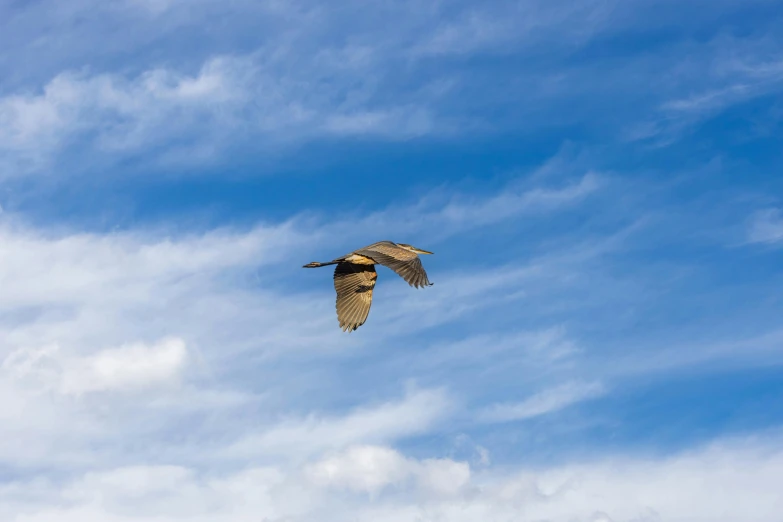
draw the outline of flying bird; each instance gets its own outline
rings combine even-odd
[[[433,285],[429,281],[418,255],[432,253],[407,244],[388,241],[381,241],[357,250],[328,262],[313,262],[303,266],[305,268],[313,268],[336,264],[334,275],[334,284],[336,292],[336,309],[340,328],[344,331],[354,331],[366,321],[371,307],[373,292],[376,283],[377,275],[374,265],[379,264],[390,268],[412,286],[417,288]]]

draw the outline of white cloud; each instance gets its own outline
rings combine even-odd
[[[61,353],[58,346],[49,346],[39,349],[18,349],[7,356],[2,363],[2,369],[18,380],[27,381],[36,380],[41,388],[47,388],[61,393],[78,395],[87,392],[125,389],[130,390],[143,388],[149,385],[167,383],[177,377],[185,362],[187,352],[185,344],[181,339],[173,338],[163,340],[152,345],[138,343],[100,351],[87,357],[70,357]]]
[[[586,42],[598,30],[607,28],[612,10],[605,2],[590,0],[576,3],[552,1],[529,0],[525,2],[499,2],[477,6],[472,9],[454,14],[444,10],[436,27],[413,46],[413,54],[429,57],[443,55],[472,55],[482,53],[504,54],[533,43],[548,42],[550,46],[565,43],[576,45]]]
[[[0,487],[0,514],[6,520],[17,522],[63,521],[68,522],[138,521],[241,522],[259,520],[303,522],[317,518],[326,522],[350,519],[392,521],[442,520],[452,522],[483,520],[547,520],[553,522],[621,522],[667,520],[687,520],[695,522],[776,522],[779,510],[779,484],[783,478],[783,452],[778,438],[728,441],[660,458],[599,458],[574,464],[532,469],[513,463],[474,474],[466,463],[444,459],[437,461],[407,457],[392,448],[362,445],[312,461],[303,467],[252,467],[237,471],[205,472],[179,466],[133,466],[92,471],[61,484],[20,480]]]
[[[0,355],[22,348],[59,345],[63,352],[81,357],[95,354],[99,350],[136,341],[148,344],[166,336],[180,337],[196,355],[204,345],[223,345],[222,359],[245,349],[262,350],[268,354],[316,344],[326,351],[339,337],[322,335],[334,323],[332,298],[311,299],[308,295],[275,290],[276,280],[267,269],[283,261],[297,267],[316,257],[341,254],[358,246],[339,232],[349,221],[359,234],[402,238],[421,233],[454,234],[481,223],[499,222],[523,212],[536,215],[579,204],[595,187],[589,175],[576,183],[555,189],[510,187],[482,198],[449,199],[439,205],[431,201],[402,208],[398,206],[367,217],[345,216],[315,227],[310,219],[299,218],[276,225],[259,225],[248,230],[215,229],[198,234],[171,236],[164,230],[96,234],[40,231],[12,224],[10,215],[0,225],[0,285],[3,289],[0,311],[18,317],[19,323],[0,323]],[[496,268],[485,272],[438,275],[439,286],[414,296],[390,287],[390,298],[407,299],[411,306],[388,309],[384,315],[392,333],[396,321],[408,321],[412,315],[420,316],[419,328],[455,319],[461,314],[455,307],[479,308],[493,303],[485,290],[526,284],[542,275],[536,261],[532,266]],[[301,322],[302,309],[310,309],[314,321]],[[327,245],[338,250],[326,254],[321,247]],[[207,356],[216,356],[216,352],[208,349]]]
[[[472,520],[631,521],[661,519],[771,521],[777,516],[783,467],[779,441],[712,448],[661,459],[624,458],[530,470],[510,460],[479,473],[464,462],[442,458],[436,442],[416,447],[417,459],[392,447],[399,441],[449,430],[459,396],[479,391],[471,386],[439,388],[462,365],[476,383],[501,365],[527,364],[539,370],[527,385],[528,399],[485,411],[485,421],[521,419],[554,412],[605,392],[602,384],[577,382],[541,391],[539,384],[557,370],[566,373],[580,344],[557,329],[563,308],[585,306],[584,295],[566,294],[576,278],[590,279],[581,262],[593,261],[608,248],[562,247],[542,256],[536,243],[528,260],[440,270],[436,287],[420,295],[398,284],[374,308],[374,320],[359,336],[345,337],[336,329],[329,273],[317,290],[300,290],[301,265],[319,248],[340,248],[350,240],[341,230],[351,221],[360,233],[446,236],[524,216],[542,215],[577,204],[601,188],[604,178],[590,172],[571,184],[514,184],[486,197],[424,198],[419,204],[312,228],[302,220],[244,230],[219,230],[185,236],[147,230],[120,234],[52,233],[0,225],[0,465],[9,472],[0,483],[0,519],[16,522],[249,521],[346,520]],[[20,73],[5,56],[31,56],[1,45],[0,64],[23,80],[3,79],[0,103],[0,176],[19,175],[48,165],[66,173],[69,153],[79,162],[110,162],[129,155],[187,158],[191,165],[214,158],[245,139],[259,147],[325,136],[395,139],[475,130],[471,109],[442,102],[449,94],[484,93],[476,99],[495,101],[494,91],[472,81],[466,69],[448,71],[435,57],[458,61],[477,52],[506,52],[534,33],[532,42],[585,40],[617,5],[601,1],[570,5],[547,2],[511,3],[461,11],[451,4],[424,6],[418,1],[392,4],[319,9],[306,2],[260,2],[279,32],[257,26],[250,2],[137,1],[144,19],[163,24],[148,31],[96,17],[102,27],[119,29],[88,56],[69,57],[67,73],[50,44],[73,51],[56,20],[32,18],[55,31],[41,38],[24,35],[55,62],[56,72]],[[208,39],[204,20],[231,28],[229,16],[246,18],[252,32],[215,31],[238,41],[252,40],[258,48],[218,57],[176,56],[163,47],[181,45],[170,34],[193,27]],[[703,115],[761,91],[728,81],[728,87],[666,106],[665,111]],[[702,347],[674,355],[655,351],[670,364],[737,354],[755,356],[736,342],[716,354]],[[84,2],[57,7],[45,0],[44,9],[89,25],[91,9],[116,9],[116,4]],[[421,350],[416,364],[383,372],[369,360],[398,348]],[[587,89],[582,75],[555,65],[557,75],[520,73],[550,86]],[[507,335],[479,322],[484,318],[535,321],[536,332]],[[418,368],[432,382],[397,399],[387,391]],[[427,327],[453,323],[449,333],[467,340],[433,345]],[[545,107],[527,85],[507,80],[514,101],[527,96],[527,107]],[[764,242],[776,242],[774,218],[750,235]],[[377,23],[366,26],[346,14],[370,8]],[[764,88],[777,78],[772,64],[755,71]],[[159,62],[131,58],[139,47],[155,48]],[[0,34],[25,28],[16,18],[0,21]],[[651,72],[642,69],[615,73],[647,83]],[[550,312],[527,320],[523,304]],[[433,22],[455,7],[454,20],[434,28]],[[100,69],[119,55],[126,70]],[[346,376],[362,381],[357,394],[346,389]],[[427,75],[396,74],[424,63]],[[591,352],[595,365],[605,365],[606,353]],[[596,83],[603,90],[618,77],[608,75]],[[653,371],[633,353],[637,371]],[[74,71],[73,64],[92,64],[93,70]],[[233,52],[207,40],[204,48]],[[516,118],[534,130],[537,120]],[[119,9],[130,21],[139,14]],[[630,371],[620,363],[607,371]]]
[[[48,235],[18,227],[0,227],[0,251],[5,261],[0,269],[0,281],[5,289],[0,308],[8,313],[18,310],[36,310],[32,315],[22,317],[23,329],[16,325],[6,329],[0,346],[30,347],[58,343],[65,349],[95,350],[137,339],[143,341],[174,335],[181,328],[193,333],[182,323],[183,315],[200,314],[203,307],[217,304],[214,299],[227,301],[213,311],[216,317],[233,311],[237,304],[252,297],[238,288],[232,298],[226,295],[232,288],[214,286],[215,279],[237,273],[251,273],[256,267],[279,261],[280,251],[298,243],[305,238],[285,224],[278,227],[259,227],[245,232],[215,230],[199,235],[179,237],[173,240],[154,232],[150,235],[130,233],[110,234],[66,234]],[[144,324],[146,331],[142,334],[139,324]]]
[[[543,415],[558,411],[577,403],[599,397],[606,393],[605,386],[599,382],[572,382],[539,392],[519,403],[503,404],[497,404],[486,409],[480,417],[484,422],[502,422],[526,419]]]
[[[670,101],[664,104],[663,108],[669,111],[689,113],[702,115],[716,112],[728,106],[766,93],[778,87],[783,80],[783,61],[752,63],[746,60],[734,57],[719,64],[714,72],[716,79],[726,78],[734,82],[716,89],[712,89],[691,97]]]
[[[427,135],[435,131],[438,126],[433,115],[425,108],[411,106],[385,110],[366,111],[327,117],[324,123],[324,130],[337,135],[349,136],[354,135],[367,135],[393,138],[398,137],[404,139]]]
[[[41,93],[16,94],[0,98],[0,138],[6,153],[18,152],[35,164],[45,163],[50,155],[74,145],[87,134],[94,134],[98,148],[108,151],[136,150],[152,145],[163,137],[177,134],[195,139],[189,129],[195,124],[230,125],[234,114],[247,104],[247,84],[252,79],[253,63],[246,58],[218,57],[207,61],[198,73],[191,76],[164,69],[151,69],[130,80],[115,74],[88,75],[71,72],[61,73],[44,86]]]
[[[760,62],[758,57],[769,53],[769,40],[723,38],[719,37],[708,43],[706,59],[696,61],[689,53],[684,53],[679,63],[667,72],[668,99],[661,102],[654,117],[646,121],[638,121],[631,124],[631,130],[626,136],[632,140],[652,138],[665,145],[675,140],[686,131],[695,127],[703,121],[720,114],[728,108],[768,94],[779,89],[783,80],[783,62],[777,61]],[[689,93],[683,96],[682,91]]]
[[[266,458],[277,453],[292,457],[363,443],[384,443],[426,432],[447,416],[453,404],[448,392],[432,385],[394,401],[388,395],[351,401],[348,412],[313,406],[310,395],[321,396],[341,371],[333,361],[357,356],[367,337],[343,336],[336,324],[329,272],[317,290],[307,290],[294,279],[310,275],[300,265],[323,254],[323,247],[356,248],[349,238],[331,234],[340,222],[316,226],[303,217],[279,224],[174,235],[164,229],[100,234],[36,230],[14,222],[14,216],[6,214],[0,226],[0,283],[2,287],[0,333],[0,387],[8,400],[0,402],[0,418],[11,419],[25,410],[25,423],[0,423],[0,435],[6,442],[0,460],[22,466],[88,462],[99,457],[107,462],[171,451],[186,461],[212,459],[213,454]],[[464,315],[448,312],[488,289],[529,284],[539,273],[526,267],[506,267],[482,274],[442,274],[439,293],[421,294],[418,306],[398,306],[413,295],[393,286],[376,312],[375,327],[385,345],[417,329],[460,320]],[[393,217],[400,207],[371,216],[372,226],[349,215],[341,221],[401,238],[419,232],[419,221],[400,224]],[[204,436],[223,443],[205,452],[200,440],[176,444],[161,436],[185,422],[206,423]],[[581,199],[562,197],[553,208],[548,203],[551,192],[511,188],[514,195],[530,204],[527,213],[547,212]],[[439,215],[439,207],[430,201],[425,208],[413,204],[407,214]],[[462,211],[474,215],[469,204],[484,206],[484,198],[460,202]],[[447,223],[452,234],[471,223],[458,218]],[[123,437],[150,440],[149,445],[123,446]],[[470,311],[493,305],[491,300],[473,299]],[[428,319],[401,330],[394,325],[414,318]],[[281,284],[280,271],[290,270],[290,280]],[[235,418],[240,406],[254,414]],[[547,202],[537,205],[534,194],[540,194]],[[437,219],[432,226],[446,230]],[[443,284],[458,278],[460,285]],[[105,448],[100,455],[90,448]]]
[[[470,468],[468,464],[447,459],[426,459],[422,461],[405,457],[397,451],[387,447],[362,445],[350,447],[343,452],[329,456],[309,465],[305,469],[305,473],[315,484],[336,488],[345,488],[368,493],[374,497],[387,486],[402,487],[412,481],[427,494],[435,496],[456,494],[470,481]]]
[[[423,491],[436,498],[442,496],[453,496],[459,494],[469,483],[471,475],[469,464],[462,462],[456,462],[450,459],[424,459],[416,471],[419,484]]]
[[[184,341],[175,338],[164,340],[154,345],[136,344],[105,350],[79,361],[75,361],[64,373],[61,391],[68,394],[77,394],[94,391],[117,389],[132,389],[154,384],[167,382],[178,375],[185,362],[187,351]]]
[[[475,225],[485,224],[500,221],[522,213],[547,211],[578,202],[596,192],[600,186],[602,180],[597,174],[590,172],[581,177],[578,181],[559,188],[538,187],[527,190],[508,190],[495,197],[489,198],[479,203],[475,202],[470,203],[452,202],[438,212],[437,216],[445,222],[462,224],[471,223]]]
[[[225,450],[225,456],[233,458],[249,458],[267,455],[283,456],[300,459],[331,448],[338,449],[357,443],[382,443],[424,433],[452,413],[453,402],[444,390],[411,390],[403,399],[370,406],[362,406],[343,416],[333,417],[310,415],[305,418],[285,420],[257,434],[249,435],[234,443]]]
[[[166,145],[159,161],[176,161],[197,164],[209,161],[235,145],[245,144],[239,134],[253,136],[255,146],[271,150],[286,144],[323,136],[372,136],[391,139],[421,136],[436,131],[439,118],[426,106],[427,101],[398,103],[372,101],[375,86],[371,80],[357,76],[357,85],[351,87],[329,80],[340,72],[329,68],[326,58],[293,71],[280,54],[262,50],[251,54],[218,56],[207,59],[196,73],[187,73],[170,68],[152,68],[132,76],[115,73],[88,74],[71,71],[58,74],[38,92],[23,92],[0,97],[0,149],[6,156],[0,175],[6,178],[53,166],[51,160],[86,145],[96,154],[121,158]],[[353,49],[334,50],[333,60],[342,60],[341,67],[348,67]],[[354,67],[364,72],[370,66],[359,59]],[[342,103],[331,103],[335,98],[343,98]],[[331,85],[326,90],[315,85]]]
[[[501,334],[485,334],[472,336],[464,339],[438,343],[429,347],[427,351],[414,353],[411,360],[406,360],[405,364],[431,374],[451,368],[451,366],[468,367],[481,364],[487,369],[495,367],[495,360],[503,367],[509,364],[507,357],[513,353],[515,362],[521,363],[533,368],[554,368],[560,363],[569,364],[569,360],[580,352],[578,345],[568,337],[563,327],[536,331],[518,331]]]
[[[608,34],[635,26],[653,4],[645,1],[632,1],[633,9],[597,0],[581,2],[505,1],[478,7],[460,2],[424,7],[415,2],[369,5],[343,1],[338,12],[317,2],[232,2],[230,7],[215,1],[130,0],[109,6],[92,0],[81,0],[70,8],[61,8],[49,0],[19,9],[24,23],[4,40],[10,56],[35,54],[36,66],[10,59],[0,64],[24,78],[4,90],[0,100],[0,151],[5,152],[0,177],[6,178],[32,172],[103,169],[129,156],[139,161],[205,167],[237,150],[262,150],[266,157],[312,139],[358,136],[394,140],[425,136],[459,136],[480,134],[513,124],[486,116],[503,108],[532,129],[564,116],[551,102],[575,97],[574,86],[619,98],[635,98],[638,84],[628,84],[628,77],[648,78],[657,72],[655,60],[635,60],[642,72],[622,70],[623,82],[602,73],[599,78],[569,64],[552,69],[531,64],[531,71],[484,83],[469,65],[453,63],[454,56],[494,53],[535,56],[540,45],[557,52],[583,45],[597,33]],[[217,19],[237,30],[203,36],[198,30]],[[756,64],[747,78],[774,78],[775,64]],[[41,36],[38,47],[18,43],[34,38],[24,33],[45,26],[58,29]],[[207,41],[183,54],[183,49],[196,33]],[[105,45],[106,27],[117,28],[111,46]],[[699,51],[709,57],[719,53],[709,46]],[[681,96],[681,88],[664,96]],[[118,61],[128,66],[111,68]]]
[[[322,271],[317,289],[305,288],[314,272],[302,271],[301,264],[321,257],[327,245],[339,254],[356,247],[354,240],[332,232],[343,222],[399,238],[422,233],[420,216],[431,217],[434,229],[450,235],[473,226],[474,220],[513,219],[513,211],[497,216],[488,201],[516,201],[532,217],[577,205],[593,188],[585,178],[553,188],[551,177],[539,176],[534,183],[511,184],[502,191],[475,198],[424,198],[422,203],[354,220],[352,216],[315,227],[310,219],[298,218],[279,224],[178,235],[156,230],[102,234],[43,231],[12,224],[6,214],[0,229],[0,312],[0,361],[7,361],[0,371],[0,419],[12,420],[24,413],[24,422],[0,422],[0,461],[12,466],[88,466],[97,459],[109,465],[168,457],[178,464],[310,459],[324,451],[364,444],[389,444],[435,431],[454,414],[454,406],[464,397],[469,405],[472,384],[493,385],[521,369],[535,375],[520,391],[533,397],[511,408],[515,416],[527,416],[566,405],[578,395],[573,389],[535,396],[548,383],[574,379],[581,345],[561,328],[540,328],[541,322],[554,323],[562,315],[534,315],[544,306],[585,308],[584,298],[572,299],[575,280],[589,291],[594,283],[584,267],[618,246],[614,237],[572,243],[508,266],[484,265],[437,272],[436,286],[416,294],[403,284],[390,284],[373,308],[374,318],[358,335],[346,336],[336,328],[330,273]],[[596,379],[659,368],[653,364],[639,364],[644,355],[603,368],[604,353],[592,353]],[[515,331],[488,332],[470,317],[498,312],[498,317],[515,317]],[[435,342],[428,328],[463,322],[467,329],[462,340]],[[373,396],[332,396],[349,384],[361,389],[376,371],[380,388]],[[413,377],[424,382],[419,390],[396,399],[397,383]],[[739,357],[757,356],[737,343],[723,350]],[[198,426],[187,441],[171,436],[183,426]],[[711,360],[721,354],[679,349],[680,353]],[[146,443],[129,446],[122,441],[130,437]],[[399,223],[396,215],[407,214],[412,221]],[[364,377],[353,365],[368,364]],[[486,374],[469,374],[479,365]],[[492,214],[486,219],[476,208]]]
[[[348,449],[341,454],[328,457],[314,463],[307,467],[306,472],[315,483],[336,487],[343,487],[367,492],[373,494],[389,484],[399,484],[406,480],[412,472],[412,462],[391,448],[374,446],[355,446]]]
[[[764,243],[773,244],[783,241],[783,213],[778,209],[766,209],[756,213],[751,222],[750,228],[748,232],[748,240],[752,243]]]
[[[375,520],[407,520],[427,512],[447,520],[519,517],[520,507],[502,493],[517,483],[499,471],[478,472],[462,461],[432,458],[444,453],[425,448],[414,460],[393,446],[453,429],[457,417],[474,421],[477,411],[458,412],[461,398],[479,390],[470,387],[482,379],[496,379],[498,366],[528,365],[536,370],[523,391],[532,395],[522,403],[501,405],[501,418],[523,418],[555,411],[599,392],[600,385],[579,382],[541,392],[541,382],[568,382],[580,368],[570,367],[581,345],[561,327],[506,331],[480,329],[465,321],[466,339],[452,344],[409,336],[436,324],[456,324],[475,312],[487,313],[493,306],[524,303],[535,309],[552,303],[546,300],[569,290],[574,278],[590,279],[583,267],[618,245],[614,238],[570,244],[510,265],[442,271],[434,291],[414,296],[405,285],[395,285],[380,304],[373,336],[343,336],[335,326],[330,275],[316,292],[291,283],[314,252],[332,246],[334,221],[320,227],[298,218],[284,224],[174,236],[155,230],[107,234],[38,231],[4,222],[0,230],[0,284],[4,289],[0,304],[0,360],[6,361],[0,372],[0,463],[33,476],[69,477],[66,484],[35,484],[41,492],[33,507],[9,502],[0,518],[12,520],[132,520],[147,517],[221,520],[311,518],[313,512],[348,513]],[[456,234],[495,208],[486,201],[517,201],[533,217],[578,204],[593,188],[583,179],[553,189],[547,177],[521,187],[512,183],[504,191],[479,198],[447,199],[408,207],[411,215],[436,216],[433,226]],[[422,232],[417,222],[397,224],[394,209],[367,219],[404,235]],[[418,372],[429,382],[396,398],[398,382]],[[398,369],[374,363],[395,351],[420,352],[421,358],[400,357]],[[539,499],[541,517],[570,520]],[[589,513],[603,511],[616,520],[618,507],[600,502]],[[455,378],[460,367],[472,375],[469,386]],[[518,305],[509,316],[518,325],[525,311]],[[590,354],[597,366],[606,361],[598,351]],[[579,509],[564,508],[573,520],[581,516]],[[510,219],[517,214],[509,211],[491,219]],[[562,306],[585,307],[581,298]],[[365,394],[369,379],[378,384]],[[461,340],[463,323],[453,336]],[[595,494],[609,494],[598,484]],[[731,352],[746,354],[740,345]]]
[[[243,388],[221,378],[230,371],[232,354],[252,347],[256,353],[284,348],[286,338],[302,346],[310,346],[308,335],[327,326],[326,320],[301,330],[302,337],[281,336],[293,317],[283,298],[273,307],[274,291],[255,292],[243,286],[256,267],[277,261],[280,251],[300,241],[286,224],[243,231],[215,231],[170,239],[162,232],[103,234],[46,233],[4,223],[0,228],[2,262],[0,280],[5,290],[0,302],[3,319],[0,324],[0,387],[3,391],[0,410],[0,436],[6,442],[0,450],[0,462],[26,467],[123,458],[125,436],[142,440],[204,415],[231,416],[237,407],[255,407],[262,391]],[[142,444],[129,451],[154,452],[157,444]]]
[[[522,215],[544,215],[580,205],[607,187],[608,181],[591,171],[558,184],[546,179],[546,166],[513,181],[497,192],[481,196],[451,191],[436,191],[426,194],[413,204],[404,206],[394,205],[386,209],[351,219],[351,226],[356,236],[418,234],[425,232],[430,240],[440,241],[455,234],[506,221]],[[324,227],[324,232],[338,237],[345,226],[345,221],[339,220]]]

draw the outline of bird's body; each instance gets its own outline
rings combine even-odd
[[[373,265],[377,263],[371,258],[367,257],[363,255],[355,254],[350,254],[344,258],[342,262],[346,262],[354,264],[365,265]]]
[[[393,270],[412,286],[416,288],[433,285],[429,281],[418,255],[432,253],[402,243],[398,244],[390,241],[383,241],[367,246],[328,262],[315,262],[304,265],[306,269],[336,264],[334,275],[334,284],[337,295],[336,307],[339,324],[343,331],[354,331],[366,321],[372,301],[372,297],[377,275],[374,265],[381,264]]]

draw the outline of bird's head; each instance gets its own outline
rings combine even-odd
[[[398,243],[397,244],[398,246],[407,250],[413,252],[417,254],[433,254],[433,252],[428,251],[420,249],[408,244]]]

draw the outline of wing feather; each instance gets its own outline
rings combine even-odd
[[[371,307],[373,291],[377,277],[377,274],[373,265],[360,265],[342,262],[337,264],[334,274],[334,284],[337,295],[336,300],[336,309],[339,323],[343,331],[354,331],[366,321]]]
[[[371,258],[377,263],[387,267],[391,269],[403,278],[409,285],[417,288],[432,285],[429,281],[420,259],[416,253],[410,251],[400,247],[393,243],[386,241],[367,246],[354,253]]]

